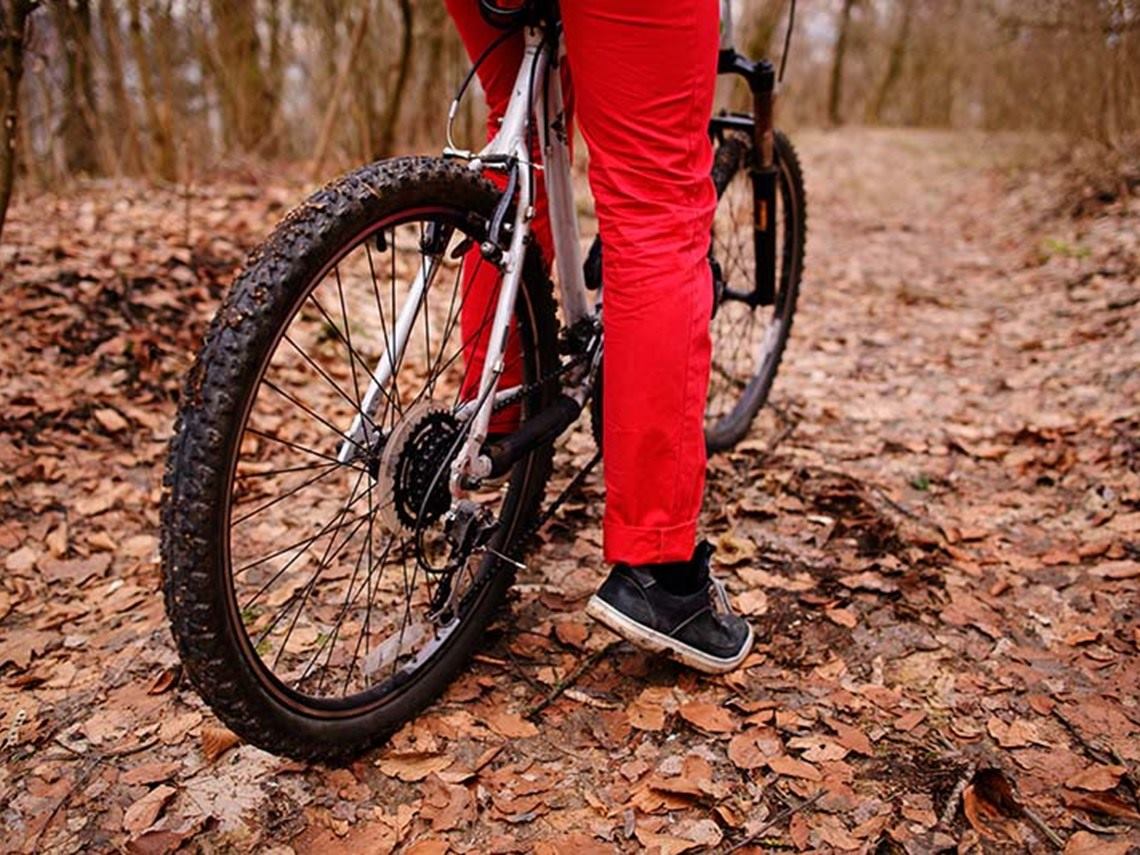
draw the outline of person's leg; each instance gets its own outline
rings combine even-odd
[[[667,652],[694,668],[721,673],[741,665],[752,646],[754,633],[746,621],[731,612],[721,586],[708,573],[712,549],[706,542],[693,548],[704,485],[705,452],[703,426],[710,361],[711,273],[707,257],[716,198],[710,175],[712,152],[706,129],[713,97],[718,39],[717,0],[578,0],[563,5],[568,50],[578,90],[578,113],[591,156],[591,176],[603,242],[604,428],[606,490],[605,554],[616,565],[586,607],[589,614],[640,647]]]
[[[590,175],[604,248],[604,428],[606,503],[604,537],[606,561],[640,565],[691,559],[704,484],[705,454],[703,427],[711,350],[708,330],[713,296],[707,254],[716,198],[710,175],[712,152],[707,130],[715,86],[718,39],[717,0],[577,0],[562,4],[568,54],[575,81],[577,114],[590,153]]]

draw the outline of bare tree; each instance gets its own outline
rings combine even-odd
[[[58,0],[50,5],[62,45],[65,64],[65,108],[59,128],[59,135],[64,151],[66,165],[71,174],[94,174],[100,170],[96,146],[98,106],[95,93],[92,57],[92,18],[90,0]]]
[[[3,77],[0,81],[0,96],[2,100],[2,135],[0,139],[0,236],[2,236],[8,206],[13,188],[17,150],[20,82],[23,74],[24,51],[26,43],[29,17],[38,4],[38,0],[0,0],[0,40],[2,49]]]
[[[144,27],[140,0],[128,0],[130,44],[138,72],[138,77],[154,161],[154,172],[163,179],[172,180],[177,176],[176,154],[170,120],[169,105],[160,104],[154,81],[154,66],[147,49],[148,40]]]
[[[270,74],[263,65],[263,45],[258,29],[257,5],[247,0],[210,0],[210,9],[213,21],[213,75],[219,91],[224,127],[231,141],[243,151],[265,151],[269,142],[280,93],[271,86]]]
[[[127,77],[124,64],[119,14],[115,0],[100,0],[99,9],[100,28],[103,36],[103,46],[102,57],[106,72],[107,85],[114,105],[114,124],[119,141],[116,152],[120,172],[137,173],[142,169],[143,163],[141,144],[133,103],[127,90]]]
[[[388,93],[387,104],[382,120],[376,150],[372,153],[374,157],[383,157],[391,154],[409,76],[412,55],[413,33],[413,14],[410,0],[398,0],[402,30],[402,34],[399,58],[397,62],[397,75],[392,90]]]
[[[890,94],[898,83],[902,73],[904,60],[910,36],[915,0],[901,0],[902,9],[899,27],[890,47],[887,68],[877,88],[875,96],[868,109],[867,118],[869,122],[878,123],[882,121],[885,107]]]
[[[341,108],[341,104],[346,87],[368,29],[370,7],[366,5],[362,10],[354,27],[349,49],[344,57],[334,80],[315,147],[311,172],[314,179],[319,177],[328,153],[336,120]]]
[[[837,28],[837,36],[832,61],[829,90],[827,114],[829,122],[833,125],[842,124],[842,94],[844,67],[850,35],[852,9],[859,0],[843,0]]]
[[[769,57],[772,50],[772,41],[779,23],[783,18],[788,5],[788,0],[774,0],[774,2],[765,2],[752,15],[753,27],[748,38],[746,53],[753,57]]]

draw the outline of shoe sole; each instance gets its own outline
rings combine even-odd
[[[753,628],[748,626],[748,636],[739,654],[729,659],[712,656],[675,639],[635,622],[594,594],[586,605],[586,614],[638,647],[652,652],[668,654],[690,668],[706,673],[721,674],[735,670],[743,661],[751,650],[754,642]]]

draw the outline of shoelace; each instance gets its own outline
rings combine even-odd
[[[715,601],[719,603],[721,613],[728,615],[735,614],[730,603],[725,585],[720,579],[710,576],[710,585],[715,593]]]

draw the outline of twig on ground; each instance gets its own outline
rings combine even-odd
[[[1053,716],[1061,722],[1070,734],[1082,747],[1091,759],[1099,763],[1108,764],[1111,759],[1109,753],[1099,745],[1088,740],[1084,736],[1068,717],[1061,712],[1060,708],[1055,706],[1052,710]]]
[[[524,714],[524,718],[530,719],[540,713],[570,687],[590,668],[601,658],[610,652],[623,642],[616,640],[586,656],[570,674],[550,689],[540,701],[530,707]]]
[[[822,788],[811,797],[798,803],[792,804],[775,815],[759,829],[741,840],[726,851],[729,853],[737,851],[760,837],[773,827],[794,814],[807,808],[819,800],[827,793]],[[777,789],[777,794],[784,800],[785,796]]]
[[[1065,849],[1065,841],[1045,823],[1043,819],[1027,806],[1022,805],[1021,808],[1023,815],[1059,850]]]
[[[959,808],[962,794],[976,772],[976,765],[972,764],[965,769],[948,797],[940,818],[941,824],[946,827],[950,826]]]
[[[782,429],[772,439],[759,457],[757,462],[762,462],[772,455],[781,444],[794,433],[801,420],[772,404],[773,409],[783,423]]]

